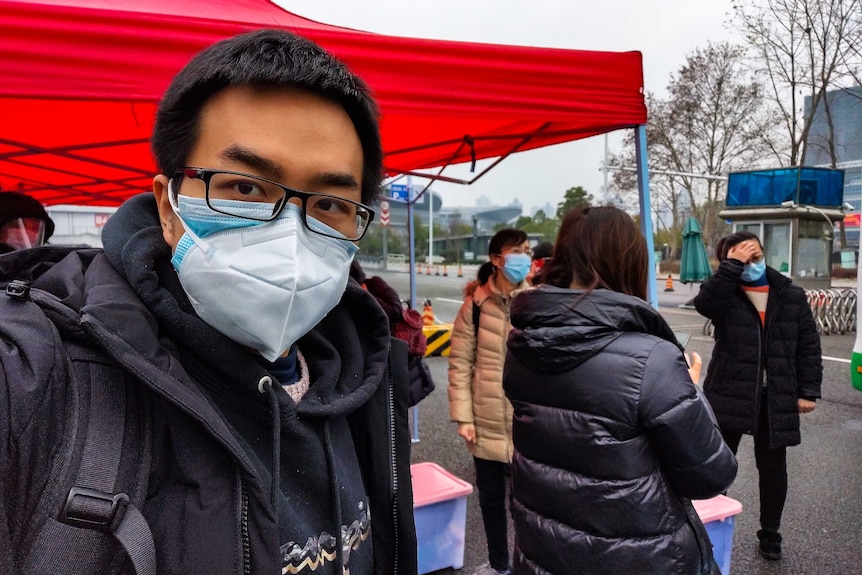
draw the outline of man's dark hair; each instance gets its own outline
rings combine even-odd
[[[524,231],[510,228],[505,228],[497,232],[492,238],[489,243],[488,252],[488,256],[501,254],[504,249],[522,244],[528,239],[527,235]],[[479,269],[477,273],[477,277],[480,284],[484,285],[493,274],[494,266],[490,261],[484,263]]]
[[[532,259],[535,260],[548,258],[552,257],[553,253],[553,245],[548,242],[541,242],[532,248]]]
[[[597,288],[603,288],[645,299],[647,294],[648,261],[646,242],[631,217],[617,208],[608,206],[596,207],[579,207],[572,210],[564,217],[554,249],[554,255],[544,269],[543,276],[545,283],[559,287],[568,288],[574,282],[588,291]]]
[[[362,202],[370,205],[377,196],[382,175],[382,151],[378,122],[378,112],[367,85],[340,61],[313,42],[285,31],[275,30],[263,30],[236,36],[219,42],[200,52],[175,76],[159,104],[151,145],[159,170],[169,177],[185,166],[185,162],[199,135],[200,112],[207,101],[223,89],[234,86],[252,86],[302,89],[341,105],[353,122],[363,150]]]
[[[745,231],[740,231],[724,237],[719,240],[716,246],[716,256],[719,262],[726,260],[728,251],[734,246],[748,240],[755,240],[762,249],[762,245],[757,235],[751,232]]]

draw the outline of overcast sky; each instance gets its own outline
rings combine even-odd
[[[391,35],[465,41],[588,50],[641,51],[644,57],[645,89],[663,95],[670,74],[679,68],[688,52],[709,42],[733,39],[733,34],[724,26],[731,6],[731,0],[273,0],[286,9],[299,15],[326,23]],[[604,179],[600,169],[604,153],[604,136],[512,155],[470,187],[438,183],[432,188],[441,195],[446,206],[473,205],[479,196],[486,196],[496,204],[508,204],[518,198],[528,215],[532,206],[557,205],[567,188],[580,185],[596,196],[600,195]],[[469,178],[467,167],[452,167],[444,173]],[[619,145],[620,134],[610,134],[611,152]]]

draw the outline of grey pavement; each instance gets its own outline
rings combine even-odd
[[[778,562],[765,561],[757,553],[755,532],[758,528],[757,475],[750,436],[744,438],[739,450],[740,474],[727,495],[743,503],[743,511],[735,517],[733,548],[730,574],[735,575],[862,575],[862,395],[849,384],[849,359],[856,334],[822,336],[824,360],[823,396],[815,411],[802,417],[802,445],[788,449],[789,490],[782,528],[784,539],[784,558]],[[448,418],[446,358],[427,358],[437,389],[418,406],[419,442],[413,444],[412,462],[432,461],[475,486],[475,477],[471,458]],[[700,352],[707,366],[712,350],[712,339],[702,333],[704,319],[693,310],[680,308],[689,298],[689,287],[674,282],[675,292],[663,292],[666,277],[657,281],[661,313],[674,329],[691,331],[692,336],[686,350]],[[417,299],[430,298],[439,321],[451,322],[458,308],[461,288],[470,277],[454,278],[449,268],[450,277],[422,276],[417,280]],[[437,571],[436,575],[471,574],[487,560],[484,536],[475,490],[467,499],[467,513],[464,567],[460,570],[448,569]],[[403,297],[408,291],[407,274],[366,268],[368,275],[382,275]]]

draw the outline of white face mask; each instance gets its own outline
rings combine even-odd
[[[274,361],[317,324],[340,300],[347,284],[350,264],[358,248],[353,242],[328,237],[312,232],[305,227],[299,205],[287,204],[276,220],[262,223],[212,212],[204,199],[180,195],[172,206],[186,232],[181,238],[171,261],[178,274],[180,282],[197,314],[208,324],[236,342],[256,350],[269,361]],[[259,209],[263,217],[271,213],[272,205],[244,202],[251,212]],[[334,230],[309,217],[309,224],[329,233]]]

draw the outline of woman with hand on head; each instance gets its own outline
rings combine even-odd
[[[544,285],[517,295],[511,306],[512,331],[509,336],[503,386],[514,408],[512,482],[515,545],[513,572],[518,574],[575,573],[582,575],[657,574],[700,575],[718,573],[707,534],[688,498],[709,498],[727,490],[736,476],[736,460],[723,440],[708,405],[693,382],[699,377],[700,359],[696,353],[690,369],[671,328],[646,300],[648,265],[646,242],[630,216],[614,207],[584,207],[568,212],[562,224],[551,261],[543,269]]]
[[[477,487],[489,553],[489,563],[478,572],[489,575],[510,573],[506,505],[506,490],[512,453],[512,410],[502,391],[502,376],[507,336],[510,330],[509,305],[515,294],[528,287],[526,278],[531,266],[531,250],[525,231],[505,228],[494,235],[489,244],[489,260],[478,270],[478,278],[465,286],[465,299],[454,322],[449,359],[449,400],[450,418],[458,424],[458,435],[463,438],[474,459]]]
[[[716,274],[705,281],[694,301],[697,311],[712,321],[715,327],[715,345],[704,385],[704,391],[714,410],[726,442],[736,452],[743,434],[753,434],[756,464],[759,472],[760,508],[759,553],[767,559],[778,560],[782,553],[782,538],[779,531],[787,490],[786,447],[801,443],[799,414],[812,411],[820,394],[822,367],[820,340],[805,292],[780,273],[765,265],[762,245],[756,235],[744,231],[729,235],[719,241],[716,251],[720,264]]]

